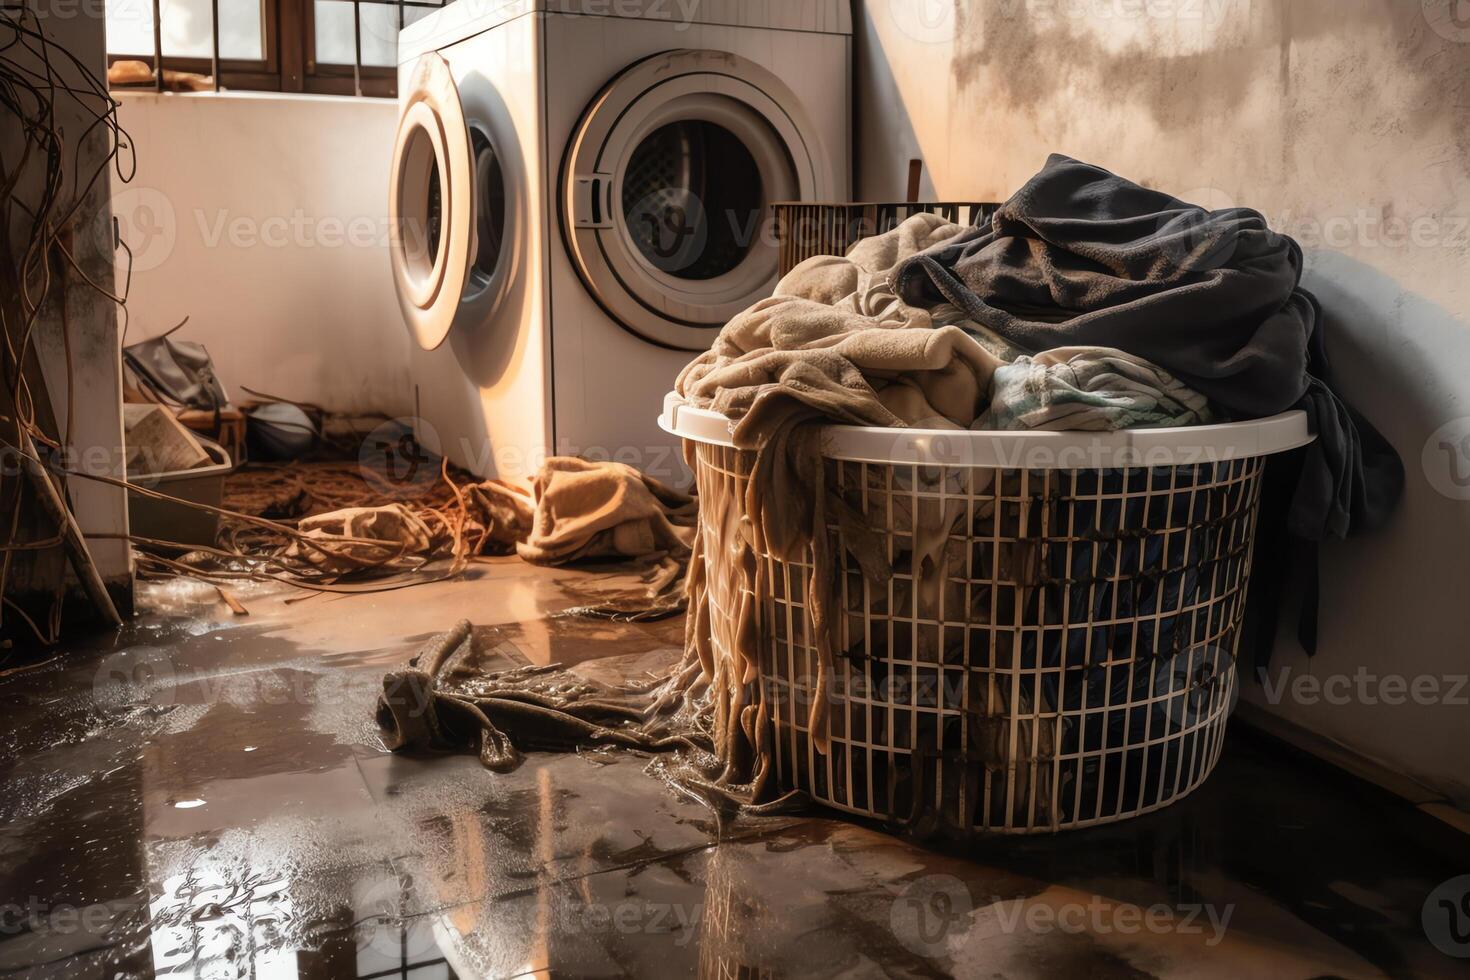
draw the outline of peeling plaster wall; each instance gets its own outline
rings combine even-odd
[[[137,144],[138,170],[132,183],[114,185],[114,208],[135,251],[128,341],[157,336],[189,316],[177,337],[205,344],[233,400],[249,400],[242,386],[336,410],[409,414],[414,406],[408,376],[408,339],[394,290],[387,245],[388,183],[398,106],[391,100],[260,93],[181,94],[121,93],[120,120]]]
[[[1321,653],[1308,661],[1287,634],[1296,617],[1286,615],[1272,668],[1272,692],[1288,670],[1286,692],[1275,698],[1259,684],[1246,685],[1245,698],[1470,804],[1470,687],[1463,684],[1470,656],[1461,626],[1470,571],[1470,132],[1470,20],[1458,19],[1451,0],[858,0],[859,190],[865,199],[902,199],[910,157],[926,163],[925,197],[1002,201],[1056,150],[1207,206],[1252,206],[1304,244],[1309,270],[1304,283],[1323,301],[1340,389],[1396,444],[1408,468],[1407,498],[1385,533],[1324,548]],[[1316,697],[1290,693],[1304,673],[1326,683]]]
[[[119,333],[115,305],[71,274],[66,289],[67,344],[63,343],[60,289],[55,289],[35,327],[35,341],[59,433],[70,435],[69,467],[83,472],[121,478],[124,470]],[[130,548],[116,536],[128,532],[125,491],[74,476],[67,481],[67,493],[96,565],[121,611],[131,609],[132,567]],[[27,5],[37,13],[43,32],[100,77],[105,75],[105,33],[100,10],[63,0],[31,0]],[[105,290],[113,287],[111,218],[107,179],[104,174],[81,205],[71,227],[73,252],[84,273]],[[109,151],[109,136],[99,127],[91,129],[95,119],[72,99],[58,97],[56,123],[67,143],[67,168],[61,191],[63,209],[85,189],[78,181],[88,179]],[[32,165],[15,193],[21,200],[39,200],[41,167]],[[66,82],[81,86],[81,73],[63,58],[53,58],[53,68]],[[12,149],[13,130],[0,133],[7,161],[19,159]],[[39,559],[34,587],[43,588],[48,576]],[[54,571],[64,563],[59,553],[44,560]],[[6,57],[24,60],[28,55],[13,47]],[[88,608],[84,598],[67,610]],[[74,588],[80,588],[69,568],[66,573]],[[4,115],[6,128],[14,125],[14,116]],[[95,98],[88,105],[101,108]]]

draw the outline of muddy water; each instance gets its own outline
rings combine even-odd
[[[475,642],[490,663],[564,663],[599,679],[623,679],[663,667],[680,652],[682,620],[620,625],[557,615],[585,600],[589,581],[508,563],[477,568],[466,580],[388,594],[286,604],[286,594],[241,590],[251,615],[234,618],[205,590],[175,584],[144,597],[150,611],[119,636],[74,646],[58,661],[0,682],[0,976],[515,976],[539,971],[571,976],[767,974],[777,976],[998,975],[1448,975],[1452,964],[1426,942],[1418,924],[1425,895],[1459,868],[1404,832],[1388,832],[1390,812],[1248,740],[1236,739],[1210,784],[1177,808],[1121,826],[1048,840],[984,842],[963,855],[926,852],[871,828],[823,818],[718,821],[704,806],[673,794],[632,754],[534,755],[515,774],[492,776],[469,757],[400,758],[382,750],[370,714],[383,671],[461,615],[476,623]],[[1160,906],[1174,925],[1148,934],[1126,930],[1124,911]]]

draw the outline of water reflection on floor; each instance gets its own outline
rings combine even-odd
[[[1463,869],[1418,841],[1384,831],[1386,813],[1345,784],[1281,758],[1267,744],[1234,736],[1217,773],[1198,794],[1168,811],[1109,828],[1046,839],[984,841],[949,855],[923,850],[869,827],[819,816],[723,820],[644,773],[642,759],[610,753],[533,757],[515,774],[492,776],[470,757],[402,758],[383,751],[370,711],[383,671],[460,616],[473,620],[481,649],[514,663],[579,662],[589,672],[624,676],[658,668],[679,652],[682,622],[617,625],[548,616],[584,600],[582,575],[503,562],[476,567],[467,579],[385,594],[295,601],[296,593],[241,590],[251,615],[233,618],[211,589],[181,581],[150,589],[146,613],[119,638],[72,647],[60,659],[0,681],[0,975],[225,977],[672,976],[1296,976],[1464,975],[1424,938],[1419,912],[1430,889]]]

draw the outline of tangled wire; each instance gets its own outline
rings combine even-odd
[[[0,119],[8,140],[0,160],[0,327],[3,336],[4,403],[0,405],[0,449],[8,460],[58,473],[59,492],[65,495],[65,468],[46,459],[64,459],[75,414],[67,288],[75,280],[125,310],[132,261],[120,292],[88,275],[77,258],[76,241],[92,211],[88,205],[111,168],[123,183],[132,179],[137,165],[130,141],[118,122],[116,105],[102,79],[73,54],[45,35],[37,12],[20,3],[0,3]],[[55,593],[41,624],[10,597],[8,586],[18,556],[34,564],[44,552],[62,547],[62,531],[41,539],[20,540],[29,501],[23,481],[10,475],[0,501],[10,512],[0,568],[0,608],[21,618],[44,644],[59,636],[63,579],[55,575]],[[67,375],[65,429],[56,426],[48,394],[31,386],[40,373],[34,334],[44,313],[58,317]],[[80,130],[63,131],[63,120],[79,115],[86,121]],[[11,152],[10,133],[18,134],[18,150]],[[127,250],[113,228],[113,244]]]
[[[499,494],[441,459],[438,481],[408,494],[385,474],[362,461],[319,460],[277,465],[252,465],[234,473],[227,479],[225,507],[216,508],[133,487],[133,491],[211,512],[220,519],[220,528],[214,547],[188,546],[130,535],[143,549],[136,554],[141,572],[151,575],[186,575],[214,582],[238,579],[274,580],[308,590],[350,592],[381,591],[453,577],[478,557],[513,552],[515,536],[521,531],[530,500],[508,486]],[[384,538],[302,529],[297,523],[331,513],[379,509],[416,533]],[[430,579],[412,575],[432,562],[448,559]]]

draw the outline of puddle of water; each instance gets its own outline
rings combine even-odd
[[[470,756],[404,758],[382,751],[371,712],[384,669],[403,662],[423,638],[468,613],[474,620],[478,667],[567,664],[588,681],[613,684],[662,671],[681,651],[683,619],[623,624],[558,616],[567,607],[629,587],[627,581],[567,585],[572,573],[492,564],[472,580],[387,596],[284,606],[270,590],[242,591],[250,621],[238,621],[182,588],[118,636],[70,650],[57,662],[0,683],[0,905],[13,895],[25,910],[0,933],[0,971],[113,976],[370,976],[499,975],[535,969],[572,975],[827,975],[1059,972],[1110,975],[1217,969],[1243,976],[1288,965],[1294,972],[1434,974],[1443,962],[1418,933],[1418,904],[1447,871],[1409,841],[1382,839],[1383,817],[1338,785],[1233,741],[1215,777],[1195,796],[1164,814],[1059,838],[981,841],[954,853],[929,852],[866,828],[823,819],[719,822],[702,806],[674,795],[630,754],[535,755],[515,774],[491,775]],[[1002,929],[1000,911],[1087,903],[1096,895],[1113,902],[1236,905],[1229,942],[1205,951],[1172,937],[1119,941],[1117,934],[1056,935]],[[952,879],[972,908],[939,945],[917,948],[907,911]],[[1365,852],[1356,842],[1376,834],[1383,844]]]

